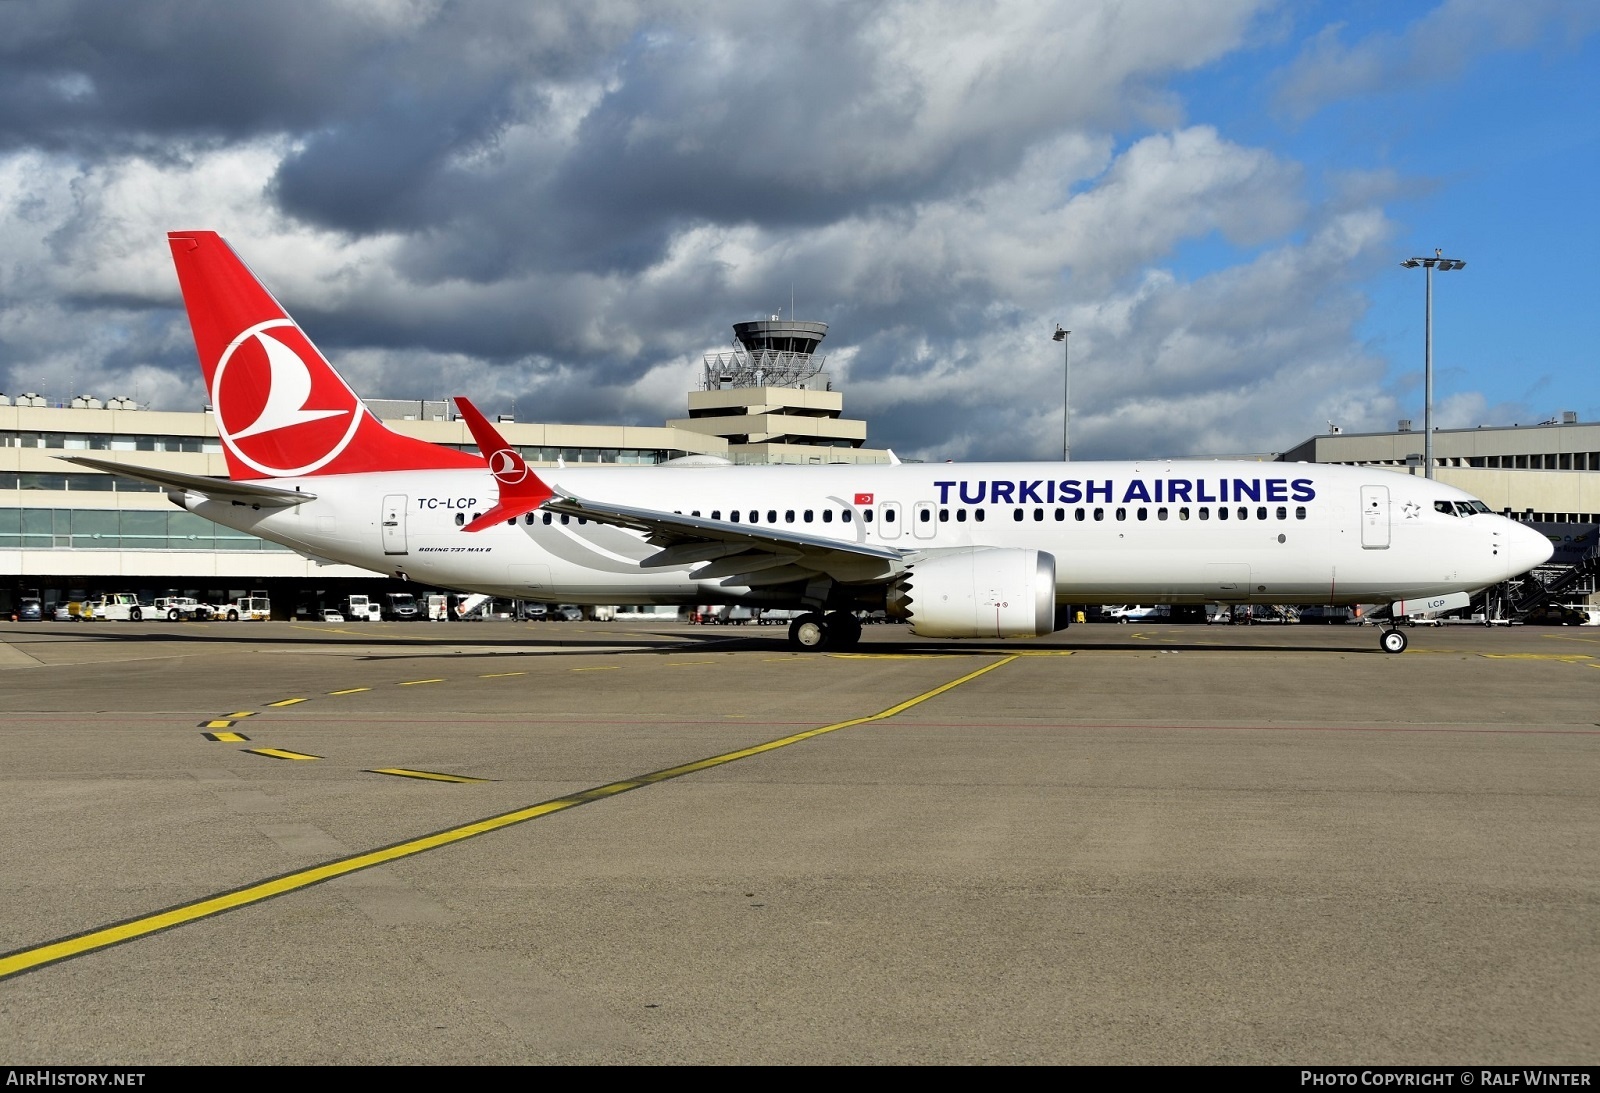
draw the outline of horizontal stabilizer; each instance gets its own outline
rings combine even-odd
[[[198,494],[214,501],[275,508],[296,506],[315,499],[316,495],[312,493],[253,483],[191,474],[163,469],[149,468],[86,456],[59,456],[58,459],[117,476],[156,485],[166,489]]]

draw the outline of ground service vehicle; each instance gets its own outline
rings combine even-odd
[[[153,615],[172,621],[210,620],[216,612],[211,605],[201,603],[193,597],[175,596],[157,597],[152,603]]]
[[[408,592],[384,593],[381,602],[381,615],[385,620],[398,621],[412,621],[421,618],[420,610],[415,596]]]
[[[357,622],[364,621],[380,621],[382,617],[382,609],[379,602],[364,595],[350,595],[343,602],[342,609],[343,621]]]
[[[90,618],[97,620],[128,621],[141,622],[149,608],[132,593],[117,593],[102,596],[88,604]]]
[[[1332,606],[1320,604],[1303,606],[1298,613],[1298,621],[1303,624],[1344,624],[1354,621],[1355,617],[1353,609],[1347,606]]]
[[[585,466],[535,472],[467,397],[455,401],[479,448],[476,454],[398,434],[375,416],[219,235],[196,229],[167,236],[229,475],[219,479],[84,455],[61,459],[159,486],[187,511],[319,559],[487,597],[653,605],[718,604],[799,609],[788,635],[798,649],[847,648],[860,640],[859,610],[883,610],[924,638],[1030,638],[1052,633],[1076,603],[1387,604],[1462,596],[1524,573],[1553,556],[1551,540],[1442,481],[1362,466],[1222,460],[718,466]],[[1385,652],[1403,652],[1407,634],[1390,623],[1379,638]]]
[[[266,621],[271,619],[271,608],[270,601],[265,592],[253,592],[251,595],[237,598],[219,611],[220,615],[230,621],[242,620],[249,621]]]
[[[1108,607],[1104,613],[1119,623],[1146,622],[1165,620],[1171,615],[1169,605],[1122,605],[1114,607]]]

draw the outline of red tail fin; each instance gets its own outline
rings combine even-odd
[[[393,433],[375,418],[269,292],[216,233],[207,231],[169,232],[169,241],[231,479],[253,479],[392,470],[474,467],[480,462],[472,455]]]
[[[499,497],[497,505],[465,526],[465,531],[474,532],[502,521],[511,520],[536,508],[553,495],[553,491],[528,467],[520,454],[506,442],[475,406],[464,397],[456,396],[455,401],[499,486]]]

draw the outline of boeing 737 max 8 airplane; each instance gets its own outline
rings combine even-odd
[[[1525,572],[1552,556],[1549,540],[1457,489],[1424,478],[1373,469],[1308,464],[1182,461],[794,466],[569,467],[539,477],[466,398],[456,400],[482,455],[397,435],[372,414],[274,298],[216,233],[186,230],[168,236],[230,475],[224,480],[87,457],[69,461],[164,487],[175,504],[225,526],[280,543],[316,560],[344,563],[434,586],[539,601],[598,604],[733,604],[802,609],[789,634],[799,648],[848,647],[860,638],[855,609],[883,609],[927,638],[1029,638],[1056,630],[1058,605],[1083,602],[1336,604],[1387,603],[1393,616],[1465,606],[1472,592]],[[1381,635],[1383,649],[1402,652],[1406,635],[1391,625]]]

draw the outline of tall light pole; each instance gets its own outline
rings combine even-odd
[[[1070,417],[1070,348],[1068,339],[1071,332],[1057,325],[1052,339],[1064,343],[1064,375],[1063,434],[1063,462],[1070,461],[1070,444],[1069,439]]]
[[[1432,408],[1433,402],[1432,333],[1432,272],[1437,267],[1441,272],[1465,268],[1466,263],[1462,260],[1442,258],[1442,249],[1436,248],[1434,257],[1411,258],[1401,263],[1404,268],[1424,267],[1426,272],[1425,337],[1425,397],[1424,416],[1425,450],[1424,454],[1425,476],[1430,479],[1434,477]]]

